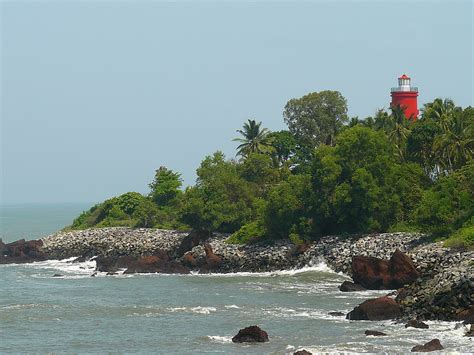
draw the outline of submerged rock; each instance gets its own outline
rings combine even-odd
[[[238,334],[232,338],[232,342],[236,343],[251,342],[268,342],[269,340],[267,332],[266,332],[259,327],[257,326],[250,326],[239,330]]]
[[[349,292],[366,291],[367,289],[360,285],[349,281],[345,281],[339,286],[339,290],[342,292]]]
[[[304,349],[300,350],[299,350],[293,353],[293,355],[312,355],[312,353]]]
[[[414,328],[425,329],[429,329],[429,325],[421,321],[415,320],[410,320],[405,324],[405,328],[413,327]]]
[[[440,339],[434,339],[422,345],[418,345],[414,346],[411,350],[411,352],[429,352],[439,350],[443,350],[444,348],[441,344],[439,340]]]
[[[385,336],[388,334],[382,333],[384,332],[370,330],[366,330],[365,333],[366,336]]]
[[[346,314],[342,312],[334,311],[336,312],[329,312],[328,315],[335,316],[345,316]]]
[[[353,310],[347,314],[346,318],[350,320],[381,320],[394,319],[400,315],[400,307],[394,299],[385,296],[374,299],[367,300],[362,303]]]

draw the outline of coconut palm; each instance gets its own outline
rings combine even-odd
[[[450,114],[446,120],[445,124],[441,126],[442,130],[441,134],[435,138],[434,144],[434,148],[438,156],[438,160],[446,172],[451,172],[465,164],[467,161],[472,160],[474,152],[474,139],[472,118],[460,111],[457,111]]]
[[[237,155],[245,157],[252,153],[270,153],[273,149],[272,144],[272,140],[269,136],[270,131],[266,128],[261,128],[262,121],[258,123],[254,120],[249,119],[248,122],[244,123],[242,130],[236,130],[244,137],[242,138],[239,137],[232,140],[242,143],[237,147]]]
[[[409,130],[409,120],[406,118],[404,110],[400,105],[391,108],[392,113],[389,117],[389,124],[387,128],[387,134],[389,139],[395,146],[400,159],[404,160],[405,143],[408,136]]]

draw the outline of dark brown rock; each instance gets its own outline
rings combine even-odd
[[[414,327],[412,328],[427,329],[429,328],[429,325],[421,321],[415,320],[410,320],[405,324],[405,328]]]
[[[211,235],[212,234],[208,232],[198,231],[192,231],[189,235],[184,238],[181,243],[177,250],[176,255],[177,253],[177,257],[181,257],[182,256],[196,246],[208,239]]]
[[[181,260],[182,264],[190,268],[194,268],[198,265],[198,261],[195,258],[192,252],[187,252],[182,256]]]
[[[420,275],[410,258],[398,250],[396,250],[388,261],[374,257],[360,256],[354,256],[352,260],[352,276],[355,283],[359,284],[368,289],[393,289],[400,288],[407,284],[413,283]]]
[[[349,281],[345,281],[339,286],[339,290],[343,292],[352,292],[363,291],[367,290],[367,289],[360,285]]]
[[[206,243],[204,246],[206,257],[206,265],[203,266],[203,269],[207,271],[214,271],[219,269],[219,268],[222,264],[222,258],[214,253],[210,244]]]
[[[410,350],[413,352],[429,352],[433,351],[440,350],[444,349],[439,340],[440,339],[434,339],[429,342],[424,344],[425,345],[419,345],[415,346]]]
[[[474,324],[474,305],[473,305],[468,308],[459,310],[456,315],[456,319],[460,321],[463,321],[463,324]]]
[[[400,307],[396,301],[389,297],[384,296],[386,297],[382,297],[365,301],[356,307],[352,311],[347,314],[346,318],[352,320],[382,320],[393,319],[400,315]]]
[[[293,353],[293,355],[312,355],[312,353],[304,349],[300,350],[299,350]]]
[[[263,331],[262,329],[257,326],[251,326],[243,329],[240,329],[237,335],[232,338],[232,342],[236,343],[251,342],[267,342],[269,341],[267,332]]]
[[[126,256],[114,257],[98,257],[96,260],[97,271],[112,273],[116,272],[120,269],[127,269],[123,272],[128,274],[133,273],[179,273],[177,274],[189,273],[189,269],[184,266],[175,260],[171,260],[165,251],[157,251],[154,255],[137,257]]]
[[[366,330],[365,333],[366,336],[385,336],[388,334],[382,333],[384,332],[370,330]]]
[[[19,263],[27,263],[39,261],[43,261],[48,259],[48,254],[42,249],[43,245],[42,240],[33,240],[25,241],[25,238],[20,240],[6,244],[0,241],[0,264]]]
[[[328,315],[335,316],[345,316],[345,313],[336,311],[337,312],[329,312]]]

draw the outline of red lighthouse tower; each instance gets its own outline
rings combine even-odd
[[[419,112],[417,105],[418,89],[417,87],[411,87],[410,83],[411,78],[404,74],[398,78],[398,82],[399,86],[391,89],[391,98],[392,96],[391,107],[399,105],[405,110],[405,116],[409,119],[416,120]]]

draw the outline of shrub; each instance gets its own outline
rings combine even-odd
[[[231,235],[226,241],[226,243],[231,244],[246,244],[258,241],[259,240],[264,237],[265,233],[265,229],[259,221],[253,221],[243,226],[236,232]]]

